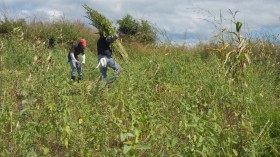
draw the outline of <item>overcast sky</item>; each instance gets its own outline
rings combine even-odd
[[[110,20],[114,22],[128,14],[137,19],[147,20],[154,26],[163,32],[167,36],[170,41],[190,43],[200,41],[208,41],[214,34],[217,30],[213,25],[220,22],[220,13],[226,19],[232,19],[229,10],[233,12],[238,11],[235,18],[245,24],[244,30],[252,32],[269,32],[277,34],[280,33],[280,0],[85,0],[81,1],[75,0],[0,0],[0,16],[6,15],[12,18],[17,18],[40,19],[44,20],[48,19],[51,20],[63,17],[67,19],[78,19],[83,22],[89,23],[88,19],[84,18],[86,14],[82,4],[86,4],[104,15]],[[223,19],[223,25],[230,29],[230,23]]]

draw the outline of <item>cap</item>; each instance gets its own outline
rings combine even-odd
[[[86,47],[87,46],[86,41],[85,39],[80,39],[80,42],[83,47]]]

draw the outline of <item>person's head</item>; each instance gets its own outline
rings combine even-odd
[[[82,38],[81,40],[80,38],[80,45],[85,48],[87,46],[86,41],[86,40]]]

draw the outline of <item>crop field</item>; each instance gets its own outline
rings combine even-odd
[[[245,67],[225,66],[226,54],[216,53],[211,45],[199,45],[194,48],[166,45],[155,46],[136,43],[123,43],[129,56],[128,60],[116,59],[122,67],[122,72],[110,88],[100,86],[100,70],[95,68],[97,64],[96,39],[89,40],[90,47],[86,49],[86,63],[83,69],[83,80],[78,83],[70,80],[70,66],[66,59],[70,48],[66,45],[57,45],[51,49],[42,44],[23,38],[15,32],[12,36],[0,36],[0,156],[175,156],[280,156],[280,86],[279,41],[254,41],[251,47],[251,62]],[[231,72],[231,79],[226,76]]]

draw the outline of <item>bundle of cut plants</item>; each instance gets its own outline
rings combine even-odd
[[[108,37],[112,36],[116,34],[116,30],[113,27],[110,21],[104,16],[97,11],[91,8],[87,5],[83,5],[83,6],[86,11],[86,17],[90,20],[91,20],[93,26],[97,28],[99,32],[103,33],[104,37]],[[116,56],[126,60],[128,59],[128,55],[126,51],[122,45],[119,40],[117,40],[111,44],[111,48],[113,52]]]

